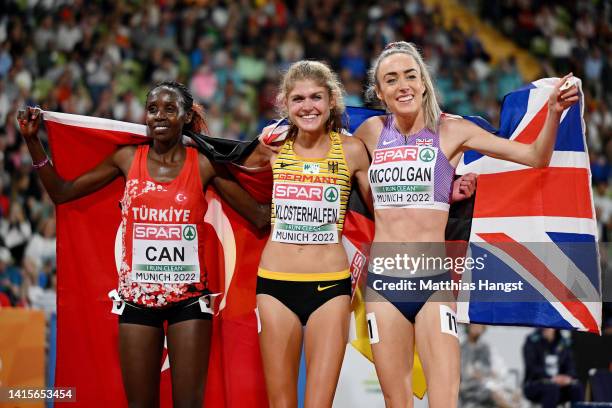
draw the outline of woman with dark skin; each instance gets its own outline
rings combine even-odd
[[[91,170],[73,180],[63,180],[48,159],[37,135],[41,119],[40,110],[29,107],[19,115],[19,125],[39,175],[52,200],[58,205],[93,193],[122,175],[126,180],[126,190],[122,202],[122,215],[127,224],[123,226],[124,253],[132,253],[131,246],[135,248],[132,255],[124,255],[120,276],[119,293],[127,305],[119,319],[119,353],[125,390],[129,406],[138,407],[158,406],[161,359],[164,346],[163,321],[168,320],[167,341],[172,380],[173,403],[175,407],[201,407],[205,389],[212,323],[209,313],[202,313],[199,300],[208,293],[206,275],[202,262],[202,240],[184,236],[186,231],[200,235],[205,207],[203,191],[209,184],[214,185],[222,197],[243,216],[259,228],[266,227],[270,216],[269,205],[260,205],[220,168],[200,153],[182,143],[183,129],[198,133],[205,125],[201,109],[193,104],[193,99],[184,85],[172,82],[165,82],[153,88],[147,96],[145,122],[152,141],[150,146],[122,146]],[[186,252],[191,265],[190,273],[178,271],[171,282],[135,279],[138,273],[130,271],[132,256],[134,269],[143,266],[136,263],[151,261],[149,266],[155,264],[150,255],[167,249]],[[145,241],[137,239],[138,227],[146,225],[162,229],[182,228],[183,233],[178,235],[179,244],[160,245],[138,253]],[[157,214],[166,211],[184,214],[171,221],[175,224],[161,223],[167,220],[150,213],[153,206],[158,206]],[[183,189],[191,194],[171,192],[179,180]],[[137,213],[144,209],[149,211],[148,217]],[[135,203],[144,203],[138,209]],[[140,225],[134,221],[147,221]]]

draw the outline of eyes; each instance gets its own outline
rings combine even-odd
[[[302,95],[295,95],[290,98],[290,101],[296,103],[302,102],[307,98]],[[323,95],[321,94],[315,94],[309,97],[309,98],[315,101],[319,101],[323,99]]]
[[[178,107],[174,104],[166,104],[163,108],[166,113],[170,114],[174,114],[178,112]],[[147,112],[150,114],[154,114],[158,112],[159,111],[159,107],[155,104],[151,104],[147,106]]]
[[[398,77],[396,76],[387,76],[387,77],[384,82],[388,85],[393,85],[397,83],[398,81]],[[413,74],[409,74],[405,76],[406,79],[410,81],[414,81],[418,79],[417,75]]]

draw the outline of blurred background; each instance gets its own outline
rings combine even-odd
[[[0,0],[0,306],[43,310],[52,323],[55,310],[55,208],[33,172],[30,156],[16,129],[16,110],[26,105],[39,105],[42,109],[142,123],[146,93],[154,83],[173,79],[187,84],[197,101],[205,107],[211,136],[240,140],[253,139],[261,128],[276,117],[274,101],[281,72],[300,58],[326,60],[339,75],[346,89],[346,105],[367,106],[363,93],[370,64],[388,42],[403,40],[414,42],[421,50],[435,79],[444,111],[464,115],[480,115],[497,127],[501,100],[506,93],[532,80],[572,72],[583,80],[585,118],[601,242],[607,242],[612,220],[612,197],[608,186],[612,153],[612,3],[608,0],[479,0],[339,1],[335,0],[173,1]],[[521,346],[533,330],[521,328],[520,342],[506,358],[522,361]],[[512,385],[519,394],[525,371],[520,363]],[[463,406],[506,406],[495,400]],[[610,312],[606,304],[605,328],[610,335]],[[577,373],[586,383],[589,366]],[[610,356],[602,356],[601,365],[609,368]]]

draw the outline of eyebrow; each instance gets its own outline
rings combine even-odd
[[[313,93],[312,93],[308,95],[298,94],[291,95],[291,98],[300,97],[311,97],[321,95],[325,92],[323,91],[318,91]]]
[[[384,74],[383,78],[389,75],[393,75],[394,76],[398,75],[398,73],[394,71],[392,71]],[[413,71],[416,73],[418,71],[414,68],[411,68],[404,71],[402,72],[405,74],[409,73]]]

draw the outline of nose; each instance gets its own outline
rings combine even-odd
[[[166,118],[166,113],[164,109],[159,109],[155,112],[154,117],[157,120],[162,120]]]
[[[409,81],[405,78],[399,78],[398,82],[400,90],[405,90],[409,88]]]
[[[302,106],[303,110],[309,111],[310,110],[313,108],[313,102],[310,98],[306,98]]]

